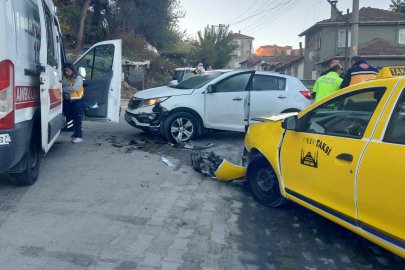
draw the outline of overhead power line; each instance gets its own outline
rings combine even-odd
[[[299,1],[294,2],[287,6],[282,10],[280,14],[279,14],[275,17],[269,22],[264,25],[258,29],[255,29],[255,31],[250,33],[253,34],[259,31],[273,22],[283,15],[294,6],[300,2],[302,0],[297,0]]]
[[[247,28],[242,29],[242,31],[244,31],[255,26],[256,25],[264,21],[278,10],[281,6],[273,10],[271,10],[268,12],[267,12],[261,17],[253,23],[246,27]],[[274,3],[276,0],[271,3],[270,4],[270,5]]]
[[[248,12],[256,3],[260,1],[261,0],[258,0],[252,5],[244,12],[236,18],[228,23],[226,24],[232,23],[234,21],[238,19]]]
[[[261,14],[262,14],[270,10],[273,10],[279,7],[280,6],[285,5],[289,3],[294,0],[289,0],[288,2],[284,3],[282,3],[272,8],[264,10],[263,11],[258,13],[254,15],[252,15],[241,20],[230,24],[231,25],[239,24],[240,23],[247,20],[260,15]]]

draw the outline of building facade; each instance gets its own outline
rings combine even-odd
[[[230,69],[240,69],[240,63],[248,59],[253,56],[253,42],[254,38],[249,36],[244,35],[239,33],[233,33],[235,44],[236,42],[238,46],[239,47],[235,50],[233,59],[229,62],[227,67]]]
[[[304,79],[317,79],[323,70],[328,69],[328,62],[324,61],[345,52],[346,25],[345,23],[347,15],[341,16],[337,16],[336,12],[332,9],[331,14],[331,18],[326,20],[321,21],[312,26],[299,35],[300,37],[305,36],[304,75]],[[368,7],[366,8],[361,8],[359,12],[359,27],[358,48],[372,41],[376,38],[379,38],[392,43],[405,44],[405,13],[396,12]],[[346,71],[350,66],[350,60],[349,67],[344,67],[344,57],[341,61],[343,67]],[[379,65],[385,66],[384,59],[378,62]],[[349,22],[351,22],[351,12],[349,15]],[[350,45],[350,33],[349,31],[349,47]]]

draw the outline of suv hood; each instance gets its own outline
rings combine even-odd
[[[172,96],[187,95],[191,94],[195,90],[193,89],[178,89],[167,86],[161,86],[163,87],[159,87],[140,91],[135,94],[134,93],[134,97],[144,99]]]

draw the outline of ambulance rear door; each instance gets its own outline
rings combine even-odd
[[[84,90],[84,120],[91,121],[103,121],[118,122],[120,115],[121,84],[122,78],[122,40],[111,40],[98,43],[94,45],[74,63],[75,67],[84,78],[83,82]]]
[[[62,87],[61,70],[59,58],[60,56],[58,46],[59,39],[56,38],[57,34],[53,19],[52,12],[54,9],[52,1],[44,0],[37,0],[40,18],[41,28],[41,41],[40,48],[35,48],[39,51],[40,85],[41,121],[42,147],[46,154],[59,135],[64,121],[64,118],[62,114],[62,98],[61,91]]]

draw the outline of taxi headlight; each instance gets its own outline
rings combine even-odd
[[[170,97],[161,97],[163,98],[159,98],[147,99],[143,101],[140,107],[144,107],[153,106],[157,104],[158,103],[160,103],[168,99]]]

